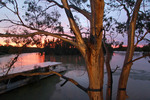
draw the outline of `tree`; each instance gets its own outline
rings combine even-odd
[[[4,1],[0,1],[1,7],[1,8],[5,7],[7,9],[15,15],[16,15],[17,20],[12,20],[8,18],[4,18],[0,20],[0,22],[10,22],[12,25],[23,27],[25,31],[28,31],[27,34],[0,34],[0,37],[22,37],[26,38],[28,37],[32,37],[36,35],[41,35],[52,36],[58,38],[62,40],[70,43],[74,46],[80,51],[82,55],[85,60],[89,79],[89,87],[85,88],[73,80],[65,77],[63,76],[63,78],[70,81],[83,90],[88,93],[90,100],[103,100],[103,87],[104,65],[104,55],[102,47],[103,39],[103,30],[107,29],[105,28],[103,24],[104,10],[104,0],[90,0],[89,2],[86,0],[61,0],[62,5],[54,0],[45,0],[46,5],[44,6],[47,8],[42,8],[42,6],[38,5],[41,3],[40,0],[34,1],[36,0],[30,1],[24,1],[27,6],[27,10],[22,18],[19,11],[19,6],[16,0],[6,0]],[[128,18],[127,23],[127,24],[122,24],[118,23],[118,28],[116,25],[116,29],[119,33],[121,29],[125,25],[126,27],[125,31],[126,30],[128,34],[128,47],[126,56],[120,78],[119,82],[117,99],[120,100],[125,100],[127,82],[129,74],[133,61],[132,59],[134,51],[134,48],[138,43],[139,42],[144,39],[145,35],[148,34],[149,30],[139,39],[137,39],[137,42],[134,46],[135,31],[136,21],[142,0],[137,0],[136,3],[133,3],[134,0],[129,1],[120,1],[118,0],[118,3],[126,10]],[[70,26],[70,28],[73,34],[73,36],[71,35],[65,34],[58,19],[60,15],[57,11],[51,12],[51,14],[48,13],[48,9],[56,5],[65,10]],[[88,41],[85,41],[81,33],[82,33],[80,28],[78,24],[76,23],[75,18],[72,13],[73,11],[74,10],[86,17],[90,24]],[[128,3],[130,7],[135,5],[133,13],[129,15],[128,10],[127,11],[124,3]],[[61,77],[62,77],[61,75],[52,71],[53,72],[45,73],[46,74],[54,73],[57,75]],[[42,73],[34,73],[30,75],[37,75]],[[13,6],[12,8],[7,5],[8,4],[12,4]],[[89,9],[89,10],[84,9],[86,8]],[[110,2],[112,1],[114,0],[110,0]],[[108,61],[109,63],[109,59],[108,57]],[[114,28],[111,29],[114,30]],[[136,36],[139,37],[139,35]],[[108,67],[110,67],[109,64]]]
[[[121,1],[117,0],[118,5],[108,4],[115,8],[120,7],[124,9],[127,15],[127,22],[126,20],[125,24],[118,23],[118,26],[121,27],[122,27],[123,30],[127,32],[128,38],[128,44],[125,58],[121,74],[120,76],[118,89],[117,100],[125,100],[127,97],[126,91],[127,83],[131,67],[132,67],[132,63],[134,62],[133,57],[135,48],[140,41],[142,41],[149,32],[150,31],[148,27],[147,26],[149,22],[149,19],[146,17],[149,16],[149,12],[145,11],[144,12],[140,10],[140,7],[142,0],[138,0],[135,2],[134,0],[128,1]],[[136,36],[137,40],[135,42],[135,38]],[[122,31],[119,32],[122,33]],[[135,5],[134,7],[132,6]],[[142,12],[142,17],[141,15]],[[144,1],[143,2],[144,4]]]

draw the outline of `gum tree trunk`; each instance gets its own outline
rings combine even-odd
[[[126,93],[126,89],[129,75],[131,67],[132,67],[132,63],[128,63],[131,61],[132,61],[132,60],[134,53],[134,41],[135,33],[136,21],[138,14],[138,10],[139,12],[140,5],[142,1],[143,0],[137,0],[134,10],[133,15],[131,20],[130,25],[128,32],[128,45],[126,54],[124,63],[120,77],[119,81],[118,90],[117,96],[117,100],[124,100],[128,97]]]
[[[79,50],[85,59],[87,67],[87,69],[89,80],[89,84],[88,93],[90,100],[103,100],[103,84],[104,66],[104,60],[103,51],[101,47],[102,43],[103,31],[103,23],[104,5],[104,0],[90,0],[91,6],[91,12],[89,20],[90,22],[90,38],[88,42],[89,43],[85,43],[85,42],[82,37],[81,33],[78,26],[75,21],[72,13],[68,4],[67,0],[61,0],[68,18],[71,28],[73,31],[76,38],[76,42],[77,44],[76,46]]]
[[[103,100],[103,84],[104,68],[104,58],[102,49],[99,53],[98,51],[98,55],[95,51],[92,51],[90,54],[88,51],[87,55],[88,55],[86,59],[87,69],[88,74],[89,78],[89,84],[88,93],[90,100]]]

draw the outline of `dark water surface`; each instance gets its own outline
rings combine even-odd
[[[64,80],[56,76],[51,76],[47,78],[39,81],[35,83],[27,85],[4,94],[0,95],[0,100],[89,100],[88,95],[71,83],[67,82],[63,87],[59,86],[64,82]],[[27,65],[39,63],[47,61],[51,61],[62,62],[67,66],[68,71],[63,73],[62,74],[71,78],[72,78],[77,81],[82,85],[86,87],[88,87],[88,76],[86,70],[84,61],[82,57],[80,56],[58,56],[46,55],[38,53],[25,53],[20,56],[20,57],[15,65],[15,67],[20,67],[24,65]],[[126,100],[150,100],[150,63],[149,63],[147,58],[142,58],[142,59],[134,63],[132,68],[128,82],[127,93],[129,95],[129,99]],[[113,81],[113,100],[115,100],[115,99],[117,92],[117,88],[118,80],[123,62],[125,54],[125,52],[114,52],[112,57],[111,64],[113,71],[117,66],[121,67],[113,74],[114,83]],[[0,71],[4,67],[8,60],[16,56],[12,55],[6,55],[4,56],[0,56]],[[104,84],[104,95],[106,91],[107,76],[105,72],[104,79],[105,77]],[[134,58],[140,57],[142,54],[138,52],[134,54]]]

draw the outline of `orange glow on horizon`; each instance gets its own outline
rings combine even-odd
[[[20,47],[24,46],[20,44],[18,46],[17,44],[12,42],[8,43],[8,44],[3,41],[0,41],[0,46],[12,46],[16,47]],[[30,48],[34,47],[32,48],[38,48],[37,45],[33,44],[35,45],[27,45],[27,47],[32,47]],[[113,45],[110,47],[114,48],[118,48],[119,46],[120,45],[115,46]],[[138,45],[136,46],[138,47],[142,47],[144,46],[140,44]],[[39,48],[43,48],[44,40],[42,42],[42,47]],[[123,45],[123,47],[127,47],[127,45]]]
[[[26,54],[21,55],[18,60],[19,61],[15,63],[16,68],[17,67],[26,65],[30,65],[44,62],[45,60],[45,54],[34,53],[30,54],[26,53]],[[31,55],[32,55],[32,56],[31,57]]]
[[[10,43],[8,44],[2,41],[0,41],[0,46],[11,46],[16,47],[20,47],[24,46],[20,44],[18,45],[15,43]],[[31,47],[36,48],[38,47],[35,45],[27,45],[27,47]],[[41,48],[42,48],[42,47],[41,46]]]
[[[110,47],[115,48],[119,48],[119,45],[115,46],[113,45]],[[144,46],[140,44],[136,46],[139,47],[140,47],[140,48]],[[127,45],[123,45],[123,47],[127,47]]]

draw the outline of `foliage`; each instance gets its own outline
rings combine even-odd
[[[144,46],[143,45],[142,51],[146,52],[150,52],[150,43],[148,44]]]
[[[111,12],[118,13],[118,16],[120,16],[120,18],[123,13],[125,13],[127,15],[127,19],[125,20],[119,20],[118,21],[119,17],[118,18],[115,16],[111,16],[109,17],[115,21],[115,22],[114,26],[108,31],[112,30],[115,34],[116,33],[122,34],[123,38],[126,32],[127,33],[128,28],[129,30],[129,23],[131,22],[132,14],[134,10],[135,0],[121,0],[123,1],[115,0],[110,0],[112,1],[107,1],[106,4],[106,11],[105,11],[108,16]],[[148,1],[143,1],[141,5],[140,11],[138,13],[138,17],[136,23],[136,28],[135,33],[137,40],[139,40],[143,37],[146,39],[142,39],[148,41],[150,40],[146,38],[145,38],[144,34],[146,33],[144,32],[150,31],[150,27],[149,26],[150,22],[149,15],[150,17],[150,12],[148,6],[149,6]],[[108,17],[107,19],[109,19]],[[110,33],[112,33],[111,31]],[[111,24],[111,21],[110,22]]]
[[[28,0],[23,3],[26,5],[22,7],[28,9],[25,11],[25,15],[23,15],[24,20],[28,23],[28,26],[31,27],[36,28],[42,30],[46,30],[48,28],[55,28],[55,26],[59,25],[60,22],[58,20],[61,15],[59,13],[56,9],[50,13],[46,13],[48,12],[47,9],[51,6],[47,5],[46,6],[48,7],[44,8],[43,7],[43,6],[38,3],[39,2],[34,0],[28,1]]]
[[[47,54],[62,55],[80,55],[80,53],[77,48],[74,47],[74,46],[67,42],[62,41],[58,39],[57,38],[55,42],[54,38],[53,40],[45,40],[44,47],[45,48],[43,48],[45,53]]]
[[[23,48],[21,47],[6,46],[0,46],[0,55],[9,54],[14,54],[18,53],[20,48]],[[23,53],[36,52],[42,52],[42,49],[40,48],[27,48],[29,47],[25,48],[22,52]]]

